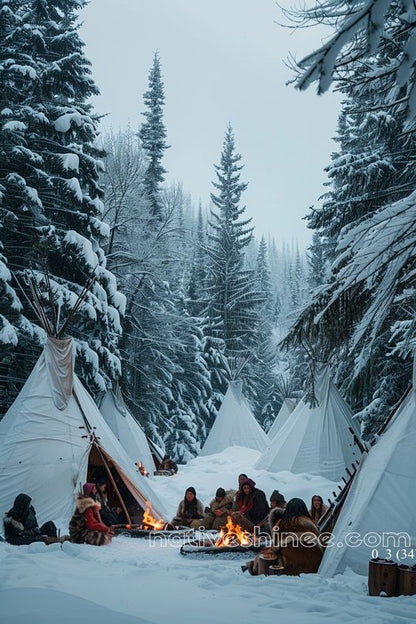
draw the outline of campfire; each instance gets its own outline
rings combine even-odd
[[[234,523],[231,516],[228,516],[226,526],[220,529],[218,537],[212,538],[206,535],[190,542],[186,542],[181,546],[180,553],[185,556],[189,555],[194,556],[219,556],[225,558],[237,558],[243,556],[247,556],[247,551],[256,552],[260,552],[261,546],[254,543],[253,538],[250,532],[246,531],[240,526]]]
[[[226,526],[221,528],[217,541],[215,543],[216,548],[244,546],[248,546],[252,545],[251,534],[247,531],[243,530],[238,524],[234,524],[231,516],[228,516]]]
[[[151,515],[150,510],[151,510],[150,506],[146,505],[146,508],[143,515],[142,525],[142,529],[147,530],[152,530],[156,531],[163,530],[166,524],[163,520],[158,520]]]
[[[113,527],[117,533],[131,537],[151,539],[152,535],[156,532],[158,536],[165,537],[170,537],[174,535],[183,535],[188,534],[190,530],[184,527],[175,527],[161,519],[156,519],[151,512],[151,507],[149,503],[146,503],[146,507],[143,513],[141,524],[127,524],[113,525]]]

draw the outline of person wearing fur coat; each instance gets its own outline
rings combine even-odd
[[[58,538],[55,524],[51,520],[45,523],[39,528],[35,510],[31,504],[32,500],[30,496],[24,493],[20,493],[15,499],[13,506],[3,517],[4,533],[7,542],[14,545],[27,545],[36,542],[43,542],[47,544],[63,541],[66,538]]]
[[[191,486],[186,489],[184,499],[180,501],[176,515],[172,520],[171,524],[175,526],[179,525],[184,526],[188,526],[197,530],[202,525],[202,521],[204,514],[203,507],[201,501],[196,498],[196,491],[194,487]]]
[[[302,573],[317,573],[323,554],[323,549],[319,542],[319,532],[309,513],[305,503],[302,499],[296,498],[292,498],[287,504],[286,510],[278,524],[278,527],[274,526],[274,533],[278,530],[278,541],[285,575],[298,575]],[[276,544],[276,540],[274,535],[274,544]]]
[[[69,532],[71,541],[75,543],[83,543],[100,546],[110,543],[114,533],[111,526],[109,527],[102,522],[99,511],[100,507],[100,503],[95,500],[96,490],[95,484],[91,483],[85,483],[83,487],[83,494],[78,494],[76,501],[76,508],[69,525]]]
[[[220,530],[218,529],[226,525],[228,516],[232,506],[235,492],[232,489],[227,492],[222,488],[218,488],[214,499],[210,502],[209,506],[205,510],[205,515],[201,524],[206,529]]]
[[[284,514],[273,528],[273,546],[265,549],[268,555],[275,553],[275,560],[280,569],[280,574],[289,575],[298,575],[304,573],[317,573],[324,551],[319,543],[319,533],[315,524],[311,518],[303,499],[293,498],[287,504]],[[259,574],[259,555],[253,560],[249,561],[246,565],[242,566],[243,573],[247,569],[251,575]]]

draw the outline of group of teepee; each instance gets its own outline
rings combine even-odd
[[[362,446],[358,428],[351,411],[332,382],[328,365],[321,364],[316,367],[314,378],[315,403],[312,407],[306,397],[298,401],[286,398],[267,436],[260,426],[242,392],[242,382],[231,381],[213,426],[201,452],[203,456],[218,453],[233,445],[258,450],[261,454],[255,467],[273,472],[284,471],[321,475],[333,481],[340,481],[346,468],[354,462],[358,465],[336,520],[333,539],[327,548],[319,572],[330,577],[348,568],[365,575],[374,544],[386,552],[395,548],[403,553],[416,554],[416,508],[414,504],[416,477],[416,371],[413,375],[413,386],[369,449]],[[160,460],[161,450],[151,443],[129,412],[119,391],[109,391],[100,398],[100,410],[74,372],[75,354],[73,339],[52,336],[50,330],[43,352],[17,398],[0,422],[0,509],[7,510],[19,492],[28,492],[36,504],[40,522],[53,518],[61,524],[67,523],[73,511],[75,496],[83,483],[91,479],[98,470],[107,475],[128,518],[149,507],[155,519],[166,519],[166,511],[151,486],[151,481],[141,474],[137,466],[139,462],[151,473],[155,467],[155,459]],[[347,540],[352,531],[356,539],[353,544]]]
[[[416,508],[413,502],[416,489],[416,372],[413,378],[413,386],[373,445],[362,453],[364,446],[361,441],[358,425],[352,416],[352,411],[342,398],[330,377],[329,366],[321,364],[316,367],[314,382],[315,405],[311,407],[306,397],[296,403],[296,399],[286,399],[266,437],[242,394],[241,383],[231,382],[216,420],[201,453],[206,455],[220,452],[230,446],[242,446],[258,450],[262,453],[255,467],[273,472],[287,471],[320,475],[334,481],[341,481],[346,468],[354,463],[360,467],[354,473],[349,490],[337,517],[333,537],[326,549],[319,573],[329,577],[341,573],[348,567],[361,574],[367,574],[368,562],[374,551],[372,545],[376,544],[380,556],[396,551],[416,557]],[[353,532],[354,541],[348,540]]]
[[[314,378],[314,387],[315,403],[312,407],[307,399],[303,398],[285,419],[272,438],[269,445],[256,464],[256,468],[277,472],[285,470],[295,473],[305,473],[323,476],[332,481],[340,480],[345,471],[345,467],[350,465],[361,454],[354,441],[359,438],[359,430],[350,409],[331,380],[329,366],[317,364]],[[269,437],[275,426],[273,422]],[[279,412],[276,420],[281,416]]]
[[[329,367],[325,365],[318,365],[314,380],[316,403],[313,408],[305,398],[296,405],[296,399],[286,398],[267,436],[262,430],[242,392],[242,384],[238,381],[231,382],[213,426],[206,440],[202,450],[203,455],[218,453],[231,446],[240,446],[255,449],[262,453],[255,467],[275,472],[285,470],[295,473],[304,473],[320,475],[334,481],[340,480],[345,470],[361,453],[353,441],[359,438],[359,430],[351,411],[330,379]]]

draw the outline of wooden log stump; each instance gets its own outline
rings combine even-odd
[[[270,565],[275,564],[278,558],[276,554],[268,550],[261,553],[258,557],[258,574],[269,575],[269,569]]]
[[[398,565],[397,584],[397,595],[416,595],[416,566]]]
[[[390,560],[376,558],[369,561],[368,585],[369,595],[374,596],[393,596],[397,595],[397,587],[398,567],[397,563]]]

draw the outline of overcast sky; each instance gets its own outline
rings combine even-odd
[[[81,36],[86,44],[85,52],[93,65],[93,75],[102,95],[94,101],[96,112],[109,114],[104,123],[107,128],[125,128],[129,122],[134,128],[142,121],[143,99],[155,50],[159,50],[166,96],[165,121],[170,147],[164,161],[168,182],[182,181],[185,190],[191,193],[194,202],[208,205],[214,172],[213,164],[218,163],[226,126],[230,121],[235,133],[236,145],[244,165],[242,180],[250,183],[243,197],[249,215],[253,216],[256,236],[271,234],[279,241],[297,239],[302,247],[310,241],[311,236],[302,218],[323,191],[324,170],[336,145],[333,141],[339,109],[339,97],[332,94],[318,97],[313,88],[301,93],[285,84],[292,74],[284,63],[290,52],[300,59],[320,44],[320,33],[313,29],[292,31],[276,25],[284,19],[273,0],[118,0],[90,0],[90,4],[82,12]],[[288,5],[293,0],[281,0]]]

